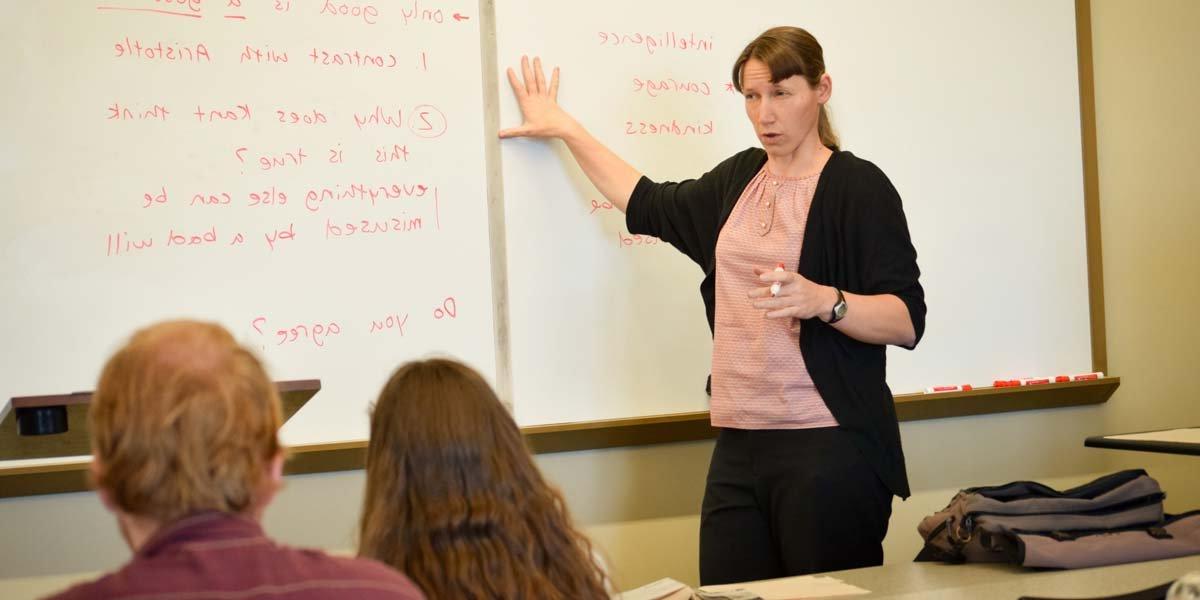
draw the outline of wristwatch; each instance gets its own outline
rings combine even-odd
[[[831,317],[828,323],[833,324],[843,319],[846,315],[848,310],[848,306],[843,293],[840,289],[834,288],[837,294],[837,300],[832,309]]]

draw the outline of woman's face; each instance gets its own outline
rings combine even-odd
[[[793,76],[773,84],[769,67],[760,60],[753,58],[746,62],[741,71],[743,92],[747,114],[764,149],[770,155],[789,155],[818,135],[817,129],[820,107],[830,98],[831,84],[828,74],[823,75],[817,86],[812,88],[803,77]]]

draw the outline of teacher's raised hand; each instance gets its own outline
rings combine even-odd
[[[578,124],[556,103],[559,84],[559,68],[554,68],[549,82],[547,82],[540,58],[533,58],[532,65],[528,56],[523,56],[521,62],[522,75],[520,80],[512,67],[507,70],[507,75],[523,116],[523,122],[521,126],[506,129],[499,131],[499,138],[529,137],[542,138],[560,138],[565,136],[569,130]]]
[[[502,130],[498,134],[500,138],[532,137],[537,138],[557,138],[564,141],[575,160],[592,183],[613,206],[624,212],[634,188],[641,176],[639,172],[601,143],[559,106],[557,99],[559,72],[557,68],[552,72],[551,80],[547,82],[540,59],[536,58],[531,62],[526,55],[521,61],[522,78],[518,79],[513,69],[509,68],[507,74],[523,116],[523,125]]]

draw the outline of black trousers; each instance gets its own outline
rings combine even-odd
[[[801,430],[720,430],[710,465],[702,508],[700,540],[700,576],[702,585],[740,582],[879,565],[883,559],[882,545],[891,512],[892,495],[853,445],[847,433],[837,427]]]

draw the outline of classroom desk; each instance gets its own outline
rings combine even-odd
[[[1187,572],[1200,571],[1200,555],[1176,559],[1070,571],[1032,571],[1007,565],[947,565],[935,563],[901,563],[869,568],[835,572],[826,574],[871,591],[870,595],[846,597],[853,598],[904,600],[932,599],[1013,600],[1022,595],[1030,595],[1074,598],[1125,593],[1155,586],[1178,578]],[[34,598],[61,590],[76,582],[94,578],[94,573],[0,580],[0,599]]]
[[[1085,446],[1089,447],[1115,449],[1200,456],[1200,427],[1175,429],[1127,434],[1119,434],[1088,437],[1085,441]]]
[[[1004,564],[981,564],[949,565],[937,563],[902,563],[870,568],[834,572],[825,574],[871,591],[870,595],[845,597],[899,600],[971,599],[976,600],[1014,600],[1023,595],[1044,597],[1077,598],[1104,596],[1136,591],[1169,582],[1189,572],[1200,571],[1200,555],[1188,557],[1099,568],[1064,571],[1036,571]]]

